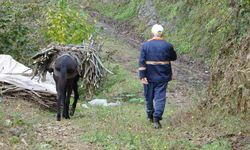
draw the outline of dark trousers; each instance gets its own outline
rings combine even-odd
[[[147,83],[149,84],[144,84],[144,94],[146,102],[146,111],[149,119],[153,117],[159,120],[161,120],[163,115],[166,101],[166,94],[167,82],[158,82],[160,83],[152,82]]]

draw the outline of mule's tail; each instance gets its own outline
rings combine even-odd
[[[59,81],[59,87],[63,89],[64,90],[65,90],[67,79],[67,67],[62,65],[61,65],[60,69],[59,78],[58,83]]]

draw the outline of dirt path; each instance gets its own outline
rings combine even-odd
[[[84,142],[82,140],[82,135],[86,132],[80,125],[75,122],[79,121],[77,119],[71,120],[63,120],[59,122],[55,120],[55,113],[49,112],[46,110],[39,108],[37,104],[31,103],[27,100],[15,99],[7,99],[5,97],[1,103],[0,110],[0,149],[7,150],[11,150],[18,149],[16,150],[37,149],[41,150],[48,149],[54,149],[77,150],[90,149],[88,150],[97,149],[103,149],[93,144]]]
[[[195,61],[186,61],[182,58],[180,58],[176,61],[172,63],[174,73],[178,79],[169,84],[175,87],[172,87],[168,90],[169,103],[175,104],[180,107],[185,107],[191,104],[193,100],[195,100],[200,97],[203,92],[205,91],[208,84],[209,78],[209,72],[196,66]],[[129,70],[134,73],[135,77],[137,74],[137,68],[131,67],[131,61],[137,61],[139,55],[139,51],[141,43],[140,41],[132,38],[125,33],[119,33],[113,26],[108,24],[104,22],[100,22],[96,24],[104,29],[103,37],[107,36],[111,36],[115,39],[120,40],[124,43],[125,49],[119,51],[123,51],[125,55],[116,55],[115,58],[118,62],[124,66]],[[125,53],[128,53],[128,51],[132,52],[130,55]]]
[[[73,122],[66,120],[59,122],[54,121],[55,117],[50,114],[45,114],[28,102],[24,101],[21,102],[17,105],[15,101],[6,101],[4,106],[9,106],[2,109],[8,115],[1,120],[12,120],[12,126],[11,128],[7,127],[0,129],[0,147],[8,149],[13,143],[18,142],[16,138],[18,137],[19,142],[18,146],[12,149],[26,149],[27,145],[35,149],[49,149],[56,146],[59,149],[103,149],[94,144],[81,142],[82,137],[85,132],[79,125],[75,125]],[[181,110],[187,108],[192,102],[194,100],[200,97],[202,93],[206,88],[210,76],[203,71],[197,69],[193,63],[182,61],[184,59],[178,59],[177,61],[172,63],[174,72],[177,76],[177,80],[171,82],[168,91],[168,102],[175,105],[181,109]],[[131,64],[136,63],[139,55],[140,42],[126,35],[126,33],[119,33],[111,26],[105,23],[98,23],[98,26],[102,26],[105,30],[102,34],[102,38],[111,38],[110,42],[108,46],[115,49],[122,48],[118,54],[113,58],[122,65],[127,69],[131,71],[134,76],[137,76],[137,66]],[[116,45],[116,43],[111,40],[119,40],[121,45]],[[27,121],[33,121],[35,125],[30,125],[33,123],[24,123]],[[12,110],[19,112],[19,114],[13,113]],[[14,142],[9,144],[8,141]],[[13,120],[18,120],[14,123]],[[77,122],[76,118],[75,122]]]

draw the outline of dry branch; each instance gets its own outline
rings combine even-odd
[[[102,62],[100,57],[100,53],[102,46],[103,45],[99,45],[92,41],[88,42],[90,43],[85,43],[82,45],[60,45],[52,46],[43,50],[31,58],[35,59],[34,60],[33,67],[33,77],[35,76],[39,76],[42,80],[45,79],[47,71],[51,68],[52,68],[52,65],[57,57],[65,53],[69,53],[70,55],[74,57],[78,64],[78,72],[83,81],[82,84],[85,85],[86,89],[86,93],[87,97],[91,97],[93,94],[95,89],[99,88],[100,86],[100,82],[104,79],[108,72],[112,74],[112,72],[105,68]]]
[[[0,95],[2,95],[9,98],[17,98],[17,97],[22,99],[34,102],[40,105],[45,108],[49,109],[53,111],[55,111],[56,105],[56,95],[54,94],[49,93],[45,92],[38,91],[34,91],[19,87],[16,86],[5,82],[0,82]]]
[[[85,87],[86,97],[91,98],[94,92],[94,90],[100,86],[100,82],[106,77],[107,73],[113,73],[106,69],[102,63],[100,55],[102,45],[99,45],[92,41],[88,43],[84,43],[83,45],[59,45],[51,46],[42,50],[32,57],[34,61],[32,69],[32,78],[39,76],[42,80],[46,78],[46,74],[52,67],[52,65],[57,57],[67,52],[74,57],[78,64],[78,73],[82,79],[82,83]],[[51,110],[55,110],[56,106],[56,94],[44,91],[38,91],[31,88],[22,87],[15,84],[11,84],[6,81],[0,81],[0,95],[11,98],[20,98],[31,101],[37,103],[42,106]]]

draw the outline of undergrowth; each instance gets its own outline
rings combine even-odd
[[[39,32],[38,26],[39,28],[38,18],[42,18],[42,13],[41,15],[42,8],[47,6],[46,1],[34,0],[28,2],[30,3],[24,3],[19,1],[7,0],[0,2],[0,28],[1,26],[0,35],[0,53],[12,55],[14,58],[25,63],[27,63],[31,60],[27,58],[33,55],[36,50],[42,45],[44,44],[44,40]]]
[[[235,2],[234,4],[226,0],[220,1],[168,1],[152,0],[154,6],[153,10],[155,10],[159,17],[155,21],[163,24],[165,28],[165,38],[172,43],[180,54],[185,54],[192,58],[198,58],[204,64],[209,66],[218,52],[218,50],[223,44],[227,40],[228,36],[232,31],[237,30],[241,36],[245,33],[249,23],[248,16],[250,12],[249,9],[249,2],[245,1]],[[139,9],[146,3],[143,1],[131,0],[133,1],[111,1],[108,3],[104,3],[100,1],[96,1],[92,3],[89,3],[89,6],[99,11],[100,14],[104,16],[109,17],[115,20],[121,20],[133,27],[133,32],[137,32],[138,36],[143,39],[148,39],[151,35],[147,20],[152,18],[140,18],[138,15]],[[238,4],[242,6],[240,10],[238,8]],[[238,9],[240,13],[237,15]]]
[[[118,64],[112,64],[108,67],[112,70],[113,70],[114,75],[109,75],[107,79],[104,82],[100,91],[96,97],[105,97],[110,99],[119,98],[119,96],[123,96],[128,95],[138,96],[139,92],[140,94],[142,90],[142,85],[137,77],[130,74],[132,73],[125,69],[124,68],[124,67]]]
[[[127,102],[123,102],[122,105],[114,107],[97,107],[89,106],[89,108],[82,108],[80,104],[77,107],[76,114],[69,121],[63,120],[62,123],[70,122],[74,128],[78,128],[82,130],[76,134],[80,136],[80,143],[84,144],[89,143],[93,146],[100,147],[106,149],[160,149],[211,150],[230,150],[232,147],[232,138],[245,137],[249,136],[248,129],[249,121],[240,119],[240,115],[234,116],[227,114],[218,114],[218,110],[207,110],[199,111],[198,109],[182,111],[177,111],[176,105],[167,104],[162,123],[163,128],[159,130],[155,130],[152,124],[147,122],[144,104],[136,104]],[[55,114],[52,112],[47,112],[45,113],[37,108],[31,108],[32,105],[24,106],[29,103],[20,100],[18,105],[23,109],[12,109],[17,107],[17,104],[12,100],[8,100],[8,102],[2,103],[0,105],[4,110],[1,115],[5,119],[10,119],[13,123],[4,129],[4,135],[0,137],[0,142],[4,142],[12,147],[17,147],[22,145],[22,139],[25,134],[25,139],[28,143],[30,148],[45,144],[42,139],[34,138],[34,131],[32,126],[40,126],[44,128],[51,124],[53,126],[58,123],[55,120]],[[20,131],[22,136],[6,134],[14,128],[21,129]],[[53,139],[50,139],[46,146],[53,148],[59,148]],[[239,148],[247,148],[248,145],[238,141],[240,146]],[[28,109],[31,114],[27,114]],[[0,130],[2,126],[0,123]],[[7,105],[10,107],[5,107]]]
[[[101,1],[94,0],[90,3],[88,3],[91,7],[96,9],[98,11],[103,15],[107,17],[111,17],[115,19],[120,21],[124,21],[130,19],[136,15],[137,13],[138,5],[142,2],[138,0],[124,1],[113,1],[104,3]]]
[[[139,2],[138,0],[132,0],[128,3],[130,4],[125,5],[125,7],[123,6],[120,12],[117,13],[114,18],[118,20],[125,20],[130,18],[136,15],[137,9]]]
[[[147,122],[144,104],[132,103],[125,101],[120,106],[114,107],[95,107],[83,108],[78,104],[75,116],[71,118],[70,122],[75,126],[83,130],[80,132],[82,144],[88,144],[97,145],[105,149],[182,149],[203,150],[232,149],[233,145],[232,138],[244,137],[249,137],[249,122],[250,118],[243,118],[242,114],[231,114],[226,112],[222,112],[219,108],[212,109],[200,108],[193,106],[189,109],[181,110],[175,105],[171,104],[167,104],[162,124],[163,128],[159,130],[155,130],[151,124]],[[172,22],[173,27],[167,29],[167,37],[176,47],[181,54],[189,54],[196,57],[212,57],[217,54],[217,50],[226,39],[227,34],[236,27],[229,23],[232,10],[221,1],[211,2],[185,1],[186,2],[192,2],[185,5],[184,1],[171,1],[166,6],[166,1],[162,1],[154,0],[155,7],[162,19]],[[12,135],[10,133],[11,128],[21,127],[25,129],[20,132],[23,134],[31,149],[44,142],[43,140],[35,139],[33,125],[40,124],[42,119],[43,121],[41,126],[45,124],[54,123],[55,119],[55,114],[50,112],[44,112],[32,105],[26,104],[19,108],[21,102],[10,101],[6,103],[0,103],[0,142],[8,144],[9,147],[17,147],[22,145],[22,136]],[[136,70],[137,66],[136,60],[139,52],[135,52],[131,55],[128,46],[123,46],[123,41],[119,41],[112,37],[105,37],[105,48],[112,48],[118,51],[114,57],[118,61],[107,65],[114,73],[104,83],[105,90],[97,94],[97,97],[111,98],[123,94],[136,94],[142,90],[142,86],[136,76],[129,71],[128,68]],[[136,14],[135,8],[137,8],[138,0],[133,0],[129,2],[123,1],[120,3],[114,1],[104,4],[99,1],[91,1],[96,8],[106,16],[111,17],[116,17],[117,20],[124,20],[129,19]],[[240,147],[235,148],[248,148],[247,143],[236,140],[236,146],[239,142]],[[52,138],[52,141],[46,143],[51,148],[60,148],[54,143]],[[3,125],[9,118],[13,124],[7,127]],[[122,60],[124,55],[128,55],[132,57],[127,60]],[[195,105],[200,102],[199,98],[195,98]],[[171,86],[175,86],[176,82],[171,82]],[[137,94],[134,98],[140,98]],[[120,62],[124,66],[119,66]],[[140,28],[145,28],[141,25]]]
[[[167,28],[168,34],[168,38],[176,47],[179,53],[184,54],[189,54],[195,58],[199,57],[212,58],[217,54],[217,50],[222,46],[223,42],[227,39],[227,35],[235,28],[230,22],[234,12],[231,8],[226,5],[227,2],[190,2],[190,3],[182,1],[174,2],[168,2],[168,5],[163,1],[154,0],[155,7],[161,17],[163,21],[171,22],[171,27]]]

